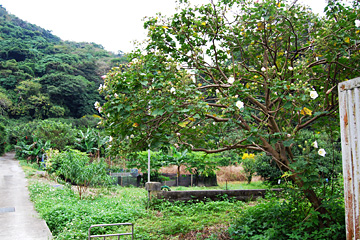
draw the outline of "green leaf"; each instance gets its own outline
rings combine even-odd
[[[292,144],[296,142],[292,139],[290,139],[285,141],[284,140],[283,145],[286,147],[290,147],[291,145]]]
[[[152,111],[151,115],[155,116],[162,115],[165,111],[162,109],[154,109],[156,110]]]

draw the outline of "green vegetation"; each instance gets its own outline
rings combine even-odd
[[[14,146],[18,157],[47,170],[50,175],[65,185],[58,189],[44,183],[32,183],[30,187],[32,200],[57,239],[84,239],[91,224],[123,222],[135,222],[136,238],[141,239],[340,239],[344,236],[344,202],[341,182],[341,170],[337,83],[359,76],[360,50],[360,11],[358,1],[352,1],[353,6],[343,5],[342,1],[329,1],[324,17],[317,16],[303,6],[287,1],[274,1],[221,0],[215,3],[190,8],[185,1],[180,1],[180,11],[170,18],[160,16],[147,18],[144,27],[148,30],[149,42],[129,55],[131,62],[125,64],[123,56],[110,54],[97,44],[64,42],[49,32],[10,15],[0,6],[0,154]],[[255,173],[263,177],[268,184],[284,187],[283,195],[248,206],[243,203],[234,201],[178,203],[152,201],[148,207],[144,189],[105,187],[110,180],[106,173],[109,168],[137,168],[143,171],[147,168],[147,150],[150,146],[152,152],[152,174],[157,175],[162,166],[174,165],[178,167],[185,165],[188,171],[195,175],[212,176],[219,166],[241,163],[247,176],[248,188],[265,187],[251,182]],[[108,228],[96,230],[100,233],[116,230]],[[241,187],[229,183],[227,188],[232,189]],[[96,108],[101,116],[95,115],[94,104]],[[118,67],[112,66],[124,62]]]
[[[328,1],[324,17],[319,17],[305,7],[290,1],[267,0],[263,1],[224,0],[193,7],[185,3],[179,7],[180,11],[170,18],[160,15],[148,18],[144,25],[148,32],[149,40],[129,55],[131,63],[109,71],[104,80],[104,87],[98,90],[107,98],[105,104],[97,107],[110,116],[101,123],[110,135],[117,139],[112,148],[123,153],[146,150],[149,145],[153,150],[168,145],[179,146],[181,151],[188,150],[209,153],[218,153],[234,150],[251,154],[264,153],[270,162],[274,162],[280,173],[281,181],[297,190],[309,213],[315,211],[319,228],[326,228],[342,221],[332,210],[328,201],[335,205],[344,203],[333,201],[334,192],[329,190],[333,184],[341,178],[337,144],[339,137],[338,94],[336,87],[338,83],[359,76],[360,56],[359,34],[360,9],[357,1],[351,1],[351,6],[339,1]],[[254,172],[254,159],[246,162],[249,182]],[[321,134],[332,138],[331,144],[322,141]],[[271,172],[268,178],[276,179]]]
[[[107,165],[103,160],[90,162],[90,158],[84,153],[74,150],[70,150],[60,153],[52,153],[52,156],[45,161],[46,169],[49,173],[54,173],[65,180],[70,182],[76,186],[79,197],[81,199],[88,188],[90,186],[108,185],[114,182],[112,178],[106,173]]]
[[[264,239],[289,240],[301,239],[308,240],[322,239],[331,240],[341,240],[346,239],[345,234],[345,222],[344,213],[343,196],[335,194],[333,201],[324,201],[329,212],[329,214],[323,217],[327,219],[331,224],[319,228],[319,223],[318,219],[319,215],[315,210],[311,209],[301,195],[291,190],[285,195],[283,201],[273,197],[269,200],[258,203],[254,206],[248,206],[240,211],[235,220],[229,229],[231,239],[243,240]],[[329,218],[337,219],[336,223]]]
[[[66,186],[62,189],[58,187],[56,188],[48,184],[33,182],[30,186],[31,198],[34,202],[37,210],[46,221],[49,227],[56,239],[86,239],[90,225],[95,224],[125,222],[131,222],[135,224],[135,239],[153,240],[164,239],[176,239],[180,236],[189,236],[198,234],[199,239],[204,239],[212,234],[214,236],[227,235],[226,229],[244,205],[244,202],[232,202],[228,201],[216,202],[200,202],[188,204],[180,202],[173,203],[165,202],[153,202],[150,208],[146,210],[147,202],[147,193],[144,189],[132,188],[90,189],[94,193],[79,201],[77,195]],[[116,229],[100,229],[96,233],[110,233]]]
[[[125,61],[125,57],[105,51],[102,46],[94,43],[80,43],[63,41],[52,33],[37,26],[22,20],[13,15],[8,14],[4,8],[0,6],[0,105],[1,109],[0,114],[11,118],[42,119],[54,117],[71,117],[78,118],[90,114],[96,113],[93,107],[94,101],[103,101],[97,90],[102,81],[101,76],[115,65]]]

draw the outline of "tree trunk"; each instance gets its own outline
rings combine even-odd
[[[303,183],[299,178],[298,176],[294,175],[293,174],[292,179],[297,186],[302,190],[305,195],[305,196],[309,201],[311,203],[312,207],[315,211],[319,213],[319,217],[318,215],[319,221],[319,227],[322,228],[329,226],[329,220],[328,220],[323,216],[329,214],[328,210],[324,207],[322,205],[321,199],[319,198],[313,189],[303,189]]]

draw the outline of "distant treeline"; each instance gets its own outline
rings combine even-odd
[[[63,41],[49,31],[22,20],[15,16],[10,14],[0,4],[0,115],[11,118],[42,119],[53,117],[68,117],[77,118],[87,115],[96,113],[93,105],[95,101],[103,101],[97,90],[102,81],[101,76],[107,73],[110,68],[126,61],[126,57],[121,51],[117,54],[106,51],[101,45],[93,43]]]

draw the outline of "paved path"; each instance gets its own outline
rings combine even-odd
[[[34,209],[33,203],[29,200],[29,193],[27,187],[27,181],[24,173],[17,160],[14,159],[14,154],[8,153],[1,157],[0,158],[0,240],[47,240],[53,238],[44,220],[42,220],[38,217],[38,213]]]

